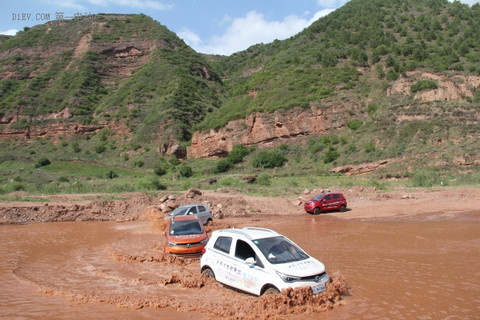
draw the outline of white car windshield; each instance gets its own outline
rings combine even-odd
[[[170,232],[171,235],[184,235],[199,234],[203,233],[203,229],[198,221],[171,221]]]
[[[259,239],[253,241],[257,246],[270,263],[274,264],[291,262],[303,260],[310,258],[305,252],[293,243],[286,238],[282,236],[278,236],[269,238]]]

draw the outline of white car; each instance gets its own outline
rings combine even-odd
[[[326,284],[330,279],[325,270],[324,264],[307,254],[298,246],[294,242],[272,230],[263,228],[251,227],[240,229],[226,229],[214,231],[207,245],[201,258],[201,271],[204,276],[213,278],[224,284],[256,295],[271,294],[279,293],[282,289],[306,286],[312,287],[314,294],[322,292],[326,289]]]

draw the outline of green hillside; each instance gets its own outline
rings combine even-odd
[[[201,75],[210,68],[204,57],[196,53],[174,34],[163,26],[144,15],[98,15],[92,20],[75,20],[49,23],[28,29],[11,38],[0,43],[0,67],[4,76],[0,83],[0,112],[4,115],[16,114],[22,126],[39,125],[33,119],[68,108],[71,116],[67,121],[89,124],[115,120],[127,123],[139,142],[156,138],[152,133],[162,127],[181,141],[187,141],[191,134],[190,127],[203,119],[204,115],[219,105],[219,100],[222,84],[214,73],[209,70],[209,79]],[[82,50],[81,45],[83,38],[86,49]],[[133,49],[133,57],[128,55]]]
[[[331,101],[342,103],[338,96],[344,96],[362,102],[372,98],[378,101],[392,82],[408,71],[421,70],[438,73],[480,74],[480,35],[476,30],[480,30],[480,8],[478,4],[472,7],[456,2],[451,3],[447,0],[416,1],[412,0],[399,1],[393,0],[353,0],[290,39],[265,45],[257,45],[219,61],[217,65],[230,91],[230,96],[221,107],[200,125],[198,129],[222,127],[231,119],[244,117],[253,111],[271,111],[298,107],[303,108]],[[250,90],[257,91],[257,99],[244,99]],[[359,68],[367,68],[367,77],[360,77]],[[476,90],[477,104],[480,92]],[[383,103],[391,103],[387,98]]]
[[[203,55],[195,52],[168,29],[144,15],[96,15],[94,21],[78,20],[50,23],[24,30],[15,36],[0,38],[0,194],[23,190],[34,193],[147,191],[164,189],[179,190],[194,186],[204,188],[232,187],[251,192],[260,192],[270,186],[277,195],[320,184],[350,186],[358,184],[386,188],[390,185],[426,186],[480,183],[480,149],[478,124],[480,106],[480,5],[469,6],[445,0],[352,0],[345,5],[289,39],[255,46],[227,57]],[[215,129],[228,137],[227,122],[258,112],[266,118],[304,110],[321,110],[325,120],[335,125],[325,133],[282,140],[270,147],[238,145],[225,159],[185,159],[186,150],[194,133]],[[358,176],[345,176],[338,167],[380,162],[384,164]],[[245,175],[257,175],[257,181],[251,185]]]

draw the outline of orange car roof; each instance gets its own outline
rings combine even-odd
[[[182,221],[195,220],[199,220],[199,218],[195,215],[179,215],[181,216],[176,216],[172,217],[173,221]]]

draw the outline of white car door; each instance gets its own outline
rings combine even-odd
[[[235,287],[248,292],[259,295],[263,286],[269,277],[260,258],[250,244],[245,241],[238,239],[235,244],[233,255],[232,264],[235,271],[236,269],[236,278]],[[248,258],[251,263],[246,263]]]
[[[212,258],[210,264],[214,272],[217,281],[227,284],[231,282],[229,275],[229,264],[231,247],[232,241],[232,237],[225,236],[221,236],[217,238],[214,244],[214,249],[212,252]]]

